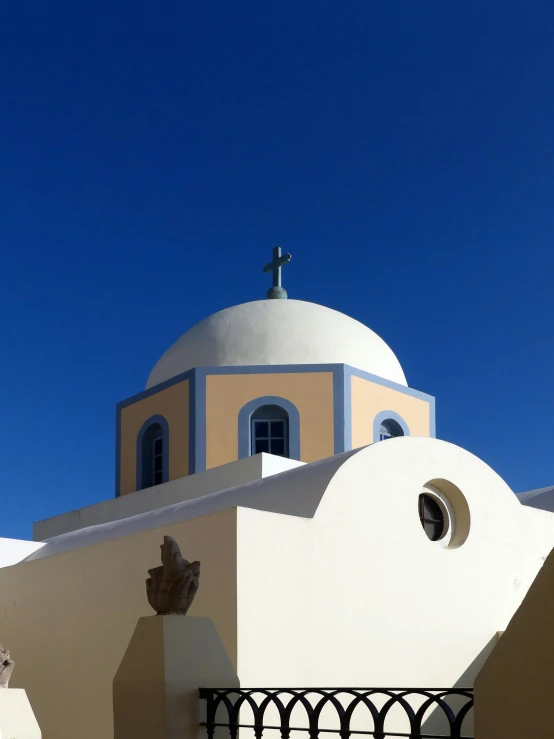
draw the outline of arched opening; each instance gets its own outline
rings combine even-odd
[[[289,456],[289,415],[282,407],[275,405],[265,405],[258,408],[251,416],[251,454],[267,453],[285,457]]]
[[[400,436],[404,436],[404,431],[398,422],[392,419],[386,419],[381,422],[379,432],[379,440],[384,440]]]
[[[142,436],[141,449],[142,464],[141,489],[151,487],[165,482],[164,475],[164,457],[167,452],[165,448],[167,441],[164,437],[164,432],[160,423],[152,423],[146,430]]]

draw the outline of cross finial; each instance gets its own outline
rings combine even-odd
[[[269,272],[273,272],[273,285],[267,293],[267,299],[287,299],[287,293],[281,284],[281,269],[284,264],[291,261],[291,253],[286,253],[282,255],[280,246],[275,246],[273,249],[273,257],[271,262],[265,265],[264,270],[263,268],[264,273]]]

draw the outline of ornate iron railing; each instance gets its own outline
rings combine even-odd
[[[218,728],[227,729],[230,739],[237,739],[240,729],[251,729],[256,739],[261,739],[264,731],[280,732],[281,739],[290,739],[292,732],[308,732],[310,739],[317,739],[321,733],[337,733],[341,739],[350,739],[351,735],[360,734],[379,739],[391,737],[406,737],[410,739],[473,739],[467,732],[472,730],[473,689],[467,688],[423,689],[406,688],[356,689],[352,688],[328,689],[214,689],[200,689],[200,698],[205,701],[205,720],[201,724],[206,727],[208,739],[213,739]]]

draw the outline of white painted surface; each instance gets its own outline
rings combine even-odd
[[[305,464],[298,461],[262,453],[193,475],[181,478],[153,487],[108,500],[35,523],[33,529],[33,538],[37,541],[45,541],[65,533],[120,520],[246,483],[264,478]]]
[[[25,690],[8,688],[9,689],[0,689],[0,739],[41,739],[41,732],[26,694]]]
[[[554,514],[522,505],[504,481],[482,461],[456,446],[431,438],[400,437],[235,487],[122,520],[54,537],[30,558],[37,559],[156,528],[162,533],[167,524],[200,517],[218,510],[238,507],[237,562],[237,617],[238,673],[243,686],[434,686],[469,685],[494,642],[519,605],[554,543]],[[417,502],[423,486],[429,483],[442,490],[439,478],[459,487],[469,507],[472,522],[467,540],[457,548],[439,547],[427,539],[420,525]],[[458,527],[459,519],[456,503],[452,502]]]
[[[554,515],[521,506],[513,492],[493,470],[468,452],[436,439],[402,437],[371,445],[346,459],[329,483],[313,519],[276,515],[249,507],[238,510],[238,671],[242,685],[355,686],[447,686],[472,683],[477,667],[498,632],[504,630],[554,543]],[[471,527],[467,541],[456,549],[441,548],[428,540],[418,520],[418,497],[424,484],[443,477],[461,488],[471,512]]]
[[[0,538],[0,567],[7,567],[19,563],[36,551],[44,546],[43,542],[38,542],[23,540],[4,538]]]
[[[129,517],[68,532],[49,539],[42,548],[30,556],[30,560],[40,559],[148,530],[164,527],[176,522],[193,519],[215,512],[239,506],[246,506],[294,516],[313,516],[328,483],[342,463],[357,451],[351,451],[310,464],[302,464],[291,470],[249,483]]]
[[[530,507],[547,511],[554,512],[554,486],[550,486],[545,488],[533,490],[518,494],[518,498],[522,504]]]
[[[215,366],[320,364],[345,363],[405,386],[407,382],[400,363],[391,349],[377,334],[361,323],[339,312],[317,304],[290,299],[256,301],[235,306],[216,313],[198,323],[179,338],[159,359],[149,376],[146,388],[152,387],[194,367]]]

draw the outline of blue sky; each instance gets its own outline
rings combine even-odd
[[[291,297],[325,304],[365,322],[389,343],[401,361],[411,386],[437,396],[437,435],[465,447],[486,461],[517,491],[554,484],[553,437],[554,109],[554,4],[535,0],[354,2],[215,0],[211,2],[29,2],[4,4],[0,10],[0,59],[3,71],[0,126],[2,283],[0,298],[3,332],[0,404],[3,420],[0,536],[31,537],[31,522],[113,496],[115,403],[141,390],[156,359],[187,327],[221,307],[264,297],[270,279],[261,272],[275,242],[294,254],[283,279]]]

